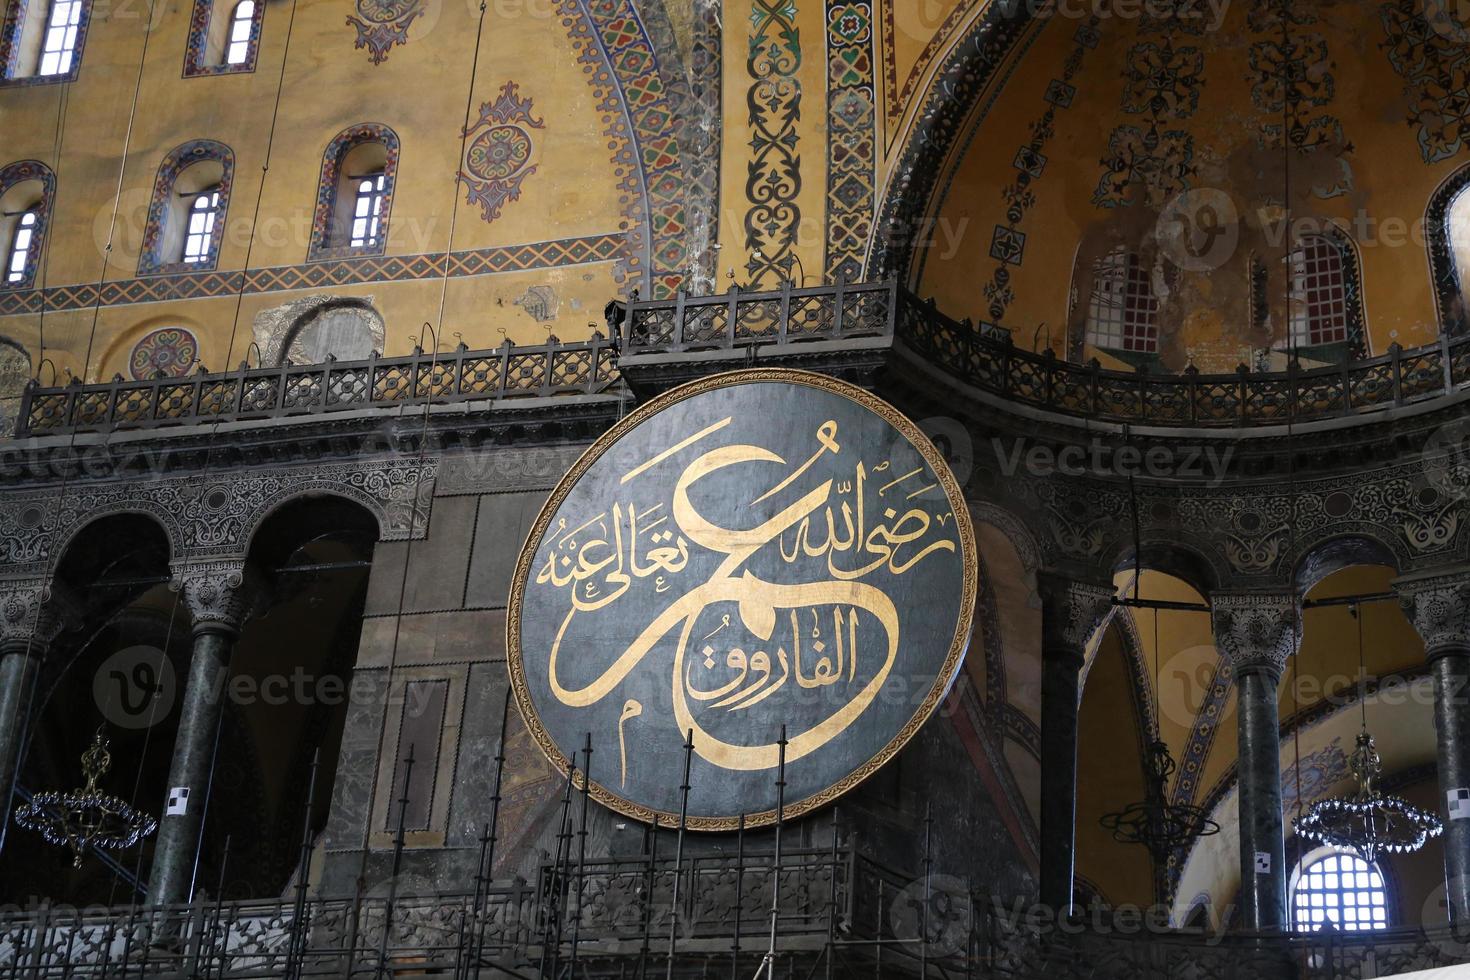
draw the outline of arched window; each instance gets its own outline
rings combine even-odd
[[[1470,331],[1470,165],[1454,173],[1436,190],[1429,203],[1426,222],[1429,233],[1428,247],[1436,301],[1443,331],[1456,337]]]
[[[48,167],[36,161],[21,161],[0,168],[0,243],[3,272],[0,276],[0,290],[28,289],[33,287],[44,243],[44,237],[55,188],[55,179]]]
[[[1150,270],[1144,267],[1138,255],[1119,245],[1094,264],[1086,324],[1086,341],[1099,349],[1138,355],[1157,354],[1159,303],[1153,289]]]
[[[1388,895],[1385,880],[1380,870],[1353,853],[1328,850],[1310,854],[1298,868],[1294,881],[1292,902],[1294,927],[1299,931],[1315,931],[1326,929],[1352,932],[1388,928]]]
[[[366,123],[352,127],[335,137],[328,145],[323,159],[308,259],[312,260],[361,255],[380,255],[385,251],[398,155],[399,139],[392,130],[379,124]]]
[[[1294,345],[1298,347],[1314,347],[1345,343],[1348,339],[1348,273],[1342,247],[1325,236],[1308,234],[1288,255],[1287,261],[1290,280],[1289,327]]]
[[[90,13],[90,0],[10,0],[4,6],[4,16],[0,23],[0,65],[4,67],[4,80],[19,83],[39,83],[71,80],[77,76]]]
[[[229,148],[215,141],[196,140],[178,147],[165,157],[158,171],[145,229],[138,270],[140,275],[186,271],[210,270],[216,267],[233,173],[233,155]]]
[[[184,75],[190,77],[249,72],[255,69],[265,4],[262,0],[195,0],[187,45]]]

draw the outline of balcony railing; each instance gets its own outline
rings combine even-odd
[[[845,978],[966,976],[1042,980],[1167,980],[1189,975],[1234,980],[1315,980],[1393,975],[1463,962],[1470,948],[1448,930],[1264,935],[1140,932],[1140,921],[1100,916],[1060,928],[1037,908],[995,902],[967,892],[954,878],[925,879],[886,868],[846,847],[785,851],[780,862],[780,909],[771,921],[773,855],[766,851],[677,859],[647,855],[541,867],[534,882],[497,883],[468,893],[412,893],[380,887],[354,897],[255,902],[201,900],[188,906],[87,911],[50,905],[31,912],[0,914],[0,976],[11,978],[221,977],[226,978],[445,976],[563,976],[577,962],[576,977],[595,980],[670,975],[683,979],[756,976],[766,954],[773,951],[777,976]]]
[[[1111,421],[1164,426],[1246,427],[1354,416],[1440,397],[1470,385],[1470,335],[1407,350],[1394,345],[1383,355],[1337,366],[1272,373],[1203,374],[1191,369],[1179,375],[1105,370],[1095,363],[1077,364],[1015,347],[1009,334],[953,319],[891,283],[839,284],[758,292],[736,290],[720,295],[631,302],[620,310],[621,355],[677,355],[755,347],[897,338],[908,350],[960,380],[1010,401],[1064,414]],[[450,353],[241,370],[187,377],[25,389],[17,422],[17,436],[193,424],[234,419],[270,418],[382,406],[603,392],[620,384],[617,345],[596,336],[591,342],[471,351],[463,346]]]
[[[982,330],[970,322],[954,320],[895,284],[839,284],[832,286],[754,293],[734,291],[720,296],[631,303],[622,327],[626,354],[679,353],[710,349],[895,335],[908,349],[961,380],[1011,401],[1065,414],[1112,421],[1165,426],[1239,427],[1300,422],[1359,414],[1443,396],[1470,383],[1470,336],[1451,338],[1408,351],[1394,345],[1383,355],[1338,366],[1273,373],[1202,374],[1192,368],[1179,375],[1105,370],[1095,363],[1074,365],[1049,352],[1035,353],[1017,348],[1006,331]]]
[[[454,401],[489,400],[602,392],[619,383],[614,345],[597,335],[589,342],[521,347],[508,342],[492,350],[471,350],[462,344],[452,352],[433,354],[417,350],[408,356],[263,368],[246,368],[230,373],[198,373],[187,377],[46,387],[27,386],[17,418],[17,436],[154,427],[242,419],[272,418],[347,410]]]

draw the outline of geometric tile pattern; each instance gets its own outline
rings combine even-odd
[[[193,140],[176,147],[161,161],[150,202],[141,245],[138,274],[145,275],[193,270],[212,270],[217,263],[219,246],[225,230],[225,221],[232,184],[234,159],[232,151],[227,145],[211,140]],[[188,208],[179,208],[180,200],[175,188],[179,176],[194,165],[213,161],[222,165],[222,175],[216,187],[218,195],[213,232],[202,259],[196,262],[180,261],[177,256],[170,258],[162,254],[166,225],[171,220],[188,220]]]
[[[255,1],[244,60],[231,65],[222,59],[218,64],[207,64],[211,20],[218,6],[221,16],[232,17],[236,4],[225,0],[194,0],[185,50],[183,78],[202,77],[251,72],[255,70],[266,3],[262,0]],[[230,40],[227,33],[225,39],[225,52],[229,49]]]
[[[685,201],[685,174],[680,143],[681,117],[673,109],[653,44],[632,0],[556,0],[556,6],[598,100],[620,182],[620,203],[629,228],[620,279],[632,279],[646,297],[666,298],[674,294],[684,282],[687,251],[687,217]]]
[[[825,268],[827,279],[860,280],[873,219],[876,158],[876,120],[872,4],[853,0],[827,0],[828,116],[827,233]]]
[[[250,270],[244,278],[243,291],[249,294],[381,282],[435,279],[445,275],[445,253],[352,258]],[[52,287],[44,291],[44,310],[49,311],[160,302],[189,298],[234,296],[242,292],[242,275],[236,271],[169,274],[109,282]],[[450,254],[447,271],[451,279],[618,260],[623,254],[627,239],[618,232],[546,242],[460,251]],[[0,291],[0,316],[41,312],[43,305],[41,289]]]
[[[45,164],[35,160],[23,160],[0,167],[0,198],[12,187],[23,182],[38,180],[42,183],[42,194],[37,211],[37,221],[34,227],[26,263],[21,280],[11,283],[0,281],[0,296],[17,291],[28,290],[33,287],[39,264],[39,260],[45,246],[45,233],[56,191],[56,179],[54,173]]]
[[[798,200],[802,189],[798,128],[801,118],[802,87],[798,75],[803,58],[797,23],[797,0],[754,0],[751,16],[750,58],[746,62],[750,85],[746,95],[751,148],[745,194],[749,207],[744,217],[745,245],[748,255],[745,267],[750,283],[769,286],[792,277],[801,216]]]

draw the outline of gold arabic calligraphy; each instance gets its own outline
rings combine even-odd
[[[574,709],[595,705],[616,690],[666,636],[678,631],[672,674],[672,710],[680,732],[692,732],[695,752],[709,763],[729,770],[763,770],[778,765],[778,744],[742,745],[720,739],[700,725],[693,710],[741,712],[768,700],[794,679],[799,690],[846,685],[849,697],[818,724],[790,737],[785,756],[789,764],[831,742],[862,715],[886,684],[899,653],[899,610],[885,590],[860,580],[879,571],[899,577],[932,555],[957,551],[956,541],[944,530],[952,513],[932,514],[918,498],[936,488],[922,465],[894,479],[887,459],[871,469],[857,461],[850,479],[825,479],[752,529],[722,527],[691,502],[691,489],[707,476],[754,462],[788,466],[780,455],[755,445],[728,445],[703,452],[680,472],[668,506],[620,501],[573,529],[561,518],[534,582],[570,592],[570,607],[551,645],[548,675],[553,696]],[[558,667],[575,618],[596,613],[623,598],[636,581],[651,579],[656,595],[681,590],[594,681],[577,689],[563,685]],[[750,509],[787,491],[826,457],[841,454],[836,420],[818,426],[813,453],[748,505]],[[822,582],[768,582],[747,567],[752,557],[774,542],[783,565],[821,566],[830,577]],[[731,614],[698,638],[692,635],[702,612],[721,603],[734,603],[741,627],[759,641],[761,650],[735,644]],[[728,417],[622,475],[623,485],[731,423]],[[690,564],[691,546],[720,558],[705,580],[691,584],[681,579]],[[629,697],[617,722],[624,783],[627,775],[626,724],[643,713],[643,704]],[[876,653],[860,650],[861,625],[871,620],[883,637]],[[734,674],[730,680],[706,688],[694,674],[702,669]],[[860,668],[864,654],[874,659]]]

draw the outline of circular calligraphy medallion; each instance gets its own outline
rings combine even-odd
[[[931,715],[958,673],[970,633],[977,583],[974,533],[960,489],[938,450],[909,419],[870,393],[824,376],[791,370],[753,370],[711,377],[664,394],[630,415],[592,446],[557,486],[533,527],[517,563],[508,610],[507,646],[514,696],[532,735],[560,772],[592,742],[591,792],[599,801],[633,818],[670,824],[680,813],[686,738],[690,739],[689,827],[720,831],[774,822],[785,726],[785,816],[794,817],[833,801],[889,761]]]
[[[509,178],[521,170],[529,161],[532,149],[532,142],[528,133],[518,126],[502,124],[491,127],[474,139],[467,152],[467,168],[475,175],[485,180],[500,180]]]

